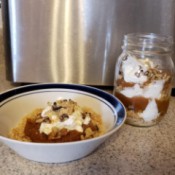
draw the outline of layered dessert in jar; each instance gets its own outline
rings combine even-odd
[[[91,109],[86,107],[82,107],[74,101],[70,99],[62,99],[52,102],[48,102],[47,106],[42,109],[36,109],[25,117],[23,117],[21,121],[19,121],[18,125],[10,131],[9,136],[11,138],[17,140],[30,142],[47,143],[60,143],[65,142],[78,141],[92,138],[97,137],[105,133],[105,129],[103,125],[102,117]]]
[[[147,58],[139,58],[134,55],[127,55],[121,59],[120,67],[117,74],[115,81],[114,95],[122,101],[125,106],[127,110],[127,118],[126,122],[133,125],[140,126],[150,126],[156,124],[164,115],[167,112],[171,90],[171,73],[166,70],[160,69],[159,66],[152,62],[152,60]]]

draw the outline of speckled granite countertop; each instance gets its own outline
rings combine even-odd
[[[108,140],[98,148],[95,152],[88,156],[80,160],[62,164],[47,164],[39,163],[27,160],[19,156],[6,146],[0,143],[0,174],[3,175],[92,175],[139,175],[175,175],[175,97],[172,97],[169,109],[167,114],[163,120],[159,124],[155,126],[146,128],[142,128],[130,126],[125,124],[121,129]],[[2,33],[0,33],[0,92],[11,88],[18,85],[12,84],[5,79],[5,74],[4,57],[2,45]]]

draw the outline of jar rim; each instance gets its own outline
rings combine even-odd
[[[124,40],[130,40],[128,39],[143,41],[147,41],[147,42],[149,41],[166,42],[172,45],[174,44],[173,37],[169,35],[158,34],[154,33],[131,33],[124,35]]]
[[[173,37],[169,35],[165,35],[153,33],[131,33],[124,35],[123,46],[122,48],[124,49],[131,50],[137,50],[141,52],[150,51],[160,51],[165,53],[169,53],[173,52],[173,46],[174,42],[173,41]]]

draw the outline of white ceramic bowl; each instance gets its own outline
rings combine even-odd
[[[110,136],[116,132],[123,124],[126,118],[126,112],[124,107],[122,103],[116,98],[112,95],[98,89],[87,86],[80,85],[66,84],[36,84],[32,85],[24,86],[10,90],[0,94],[0,140],[18,154],[28,159],[40,162],[51,163],[55,163],[66,162],[82,158],[92,152],[102,143]],[[35,109],[39,107],[45,107],[48,101],[54,101],[60,97],[76,101],[79,105],[89,107],[101,115],[107,131],[105,134],[99,137],[87,140],[73,142],[61,143],[36,143],[24,142],[11,139],[8,138],[7,135],[10,129],[14,127],[19,122],[21,118]]]

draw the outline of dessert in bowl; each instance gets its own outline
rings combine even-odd
[[[71,84],[36,84],[34,85],[29,85],[16,88],[2,93],[0,100],[0,120],[1,124],[0,129],[0,140],[18,154],[28,159],[40,162],[51,163],[55,163],[66,162],[82,158],[91,153],[101,144],[114,133],[123,125],[126,118],[126,113],[123,104],[116,98],[112,95],[93,87]]]

